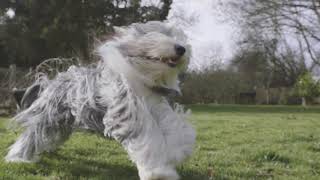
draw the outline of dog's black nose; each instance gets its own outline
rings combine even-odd
[[[181,56],[185,54],[184,53],[186,52],[186,50],[183,46],[179,45],[175,45],[175,50],[177,55]]]

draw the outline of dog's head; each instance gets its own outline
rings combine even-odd
[[[178,74],[181,72],[186,70],[189,62],[190,52],[190,47],[186,43],[186,39],[182,31],[177,30],[172,26],[166,23],[152,21],[144,24],[135,23],[127,27],[115,27],[116,33],[115,43],[111,44],[116,47],[121,54],[132,69],[137,72],[137,73],[144,84],[150,87],[161,87],[173,89],[179,92],[178,81]],[[122,65],[122,73],[129,74],[131,77],[132,72],[124,67]],[[111,60],[115,63],[121,63],[116,60]]]
[[[128,29],[121,28],[117,28],[117,32],[121,35],[125,34],[129,34],[128,39],[120,44],[119,48],[123,54],[131,59],[130,63],[135,64],[137,63],[136,60],[149,64],[153,66],[163,65],[169,69],[176,68],[187,65],[189,56],[189,49],[187,45],[183,41],[179,40],[176,33],[173,28],[163,23],[157,22],[150,22],[146,24],[135,24],[131,25]]]

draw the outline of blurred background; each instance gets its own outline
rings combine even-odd
[[[320,2],[316,0],[267,0],[263,1],[259,0],[163,0],[43,0],[0,0],[0,114],[7,115],[15,111],[15,106],[11,96],[12,89],[26,87],[32,80],[34,72],[46,66],[45,60],[53,58],[66,58],[66,65],[54,60],[50,66],[59,69],[64,69],[75,61],[85,65],[94,62],[97,58],[94,53],[95,46],[113,36],[113,26],[125,26],[135,22],[144,22],[152,20],[165,20],[184,30],[192,47],[193,54],[188,72],[181,76],[184,96],[176,98],[180,102],[186,104],[260,104],[283,105],[312,105],[320,103],[320,43]]]

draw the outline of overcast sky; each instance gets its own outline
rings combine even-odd
[[[168,20],[180,26],[184,30],[188,37],[193,49],[193,56],[190,67],[192,69],[201,69],[216,61],[220,61],[226,62],[232,56],[234,45],[235,28],[224,21],[226,15],[223,10],[221,2],[226,2],[227,0],[174,0],[168,16]],[[159,5],[160,0],[143,0],[141,5]],[[195,19],[195,23],[191,25],[182,21],[189,21]]]
[[[180,12],[187,20],[193,17],[197,19],[196,23],[191,26],[184,27],[184,29],[189,38],[191,44],[193,48],[193,56],[191,64],[191,68],[201,69],[204,66],[206,66],[212,62],[210,61],[218,61],[219,59],[225,62],[232,56],[234,44],[234,40],[235,28],[229,24],[224,21],[225,15],[222,7],[218,0],[174,0],[172,6],[171,10],[168,17],[169,21],[181,21],[181,18],[177,19],[174,15]]]

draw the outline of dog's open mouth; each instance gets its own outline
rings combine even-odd
[[[168,65],[168,66],[173,68],[180,64],[181,60],[181,58],[179,57],[156,57],[140,56],[131,56],[131,58],[138,59],[142,59],[153,62],[158,63],[162,63]]]
[[[158,58],[149,58],[155,61],[161,62],[166,64],[171,67],[175,67],[179,64],[180,60],[180,58],[175,58],[171,57],[173,58],[167,58],[162,57]]]

